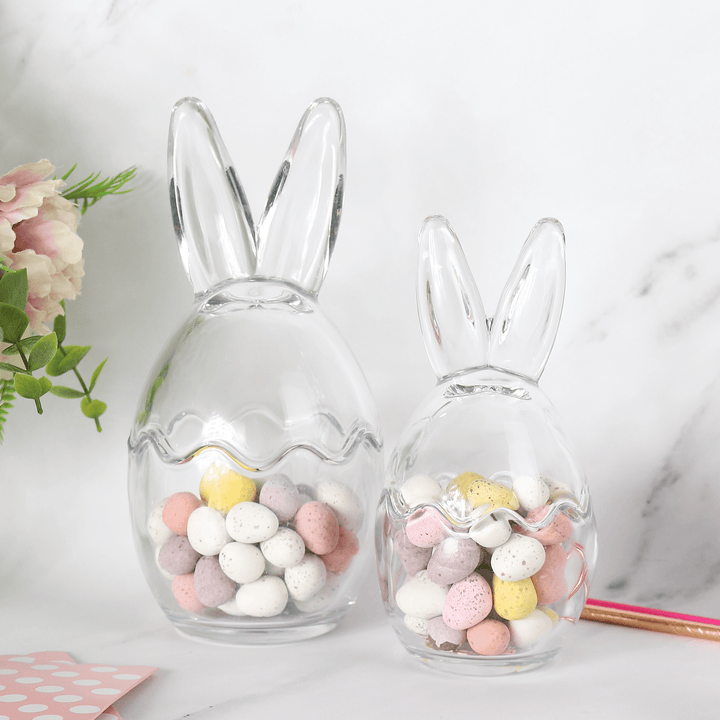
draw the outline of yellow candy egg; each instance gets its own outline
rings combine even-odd
[[[489,504],[488,512],[503,507],[515,510],[519,509],[519,502],[512,490],[501,484],[481,478],[474,481],[469,487],[467,491],[466,498],[474,508]]]
[[[455,493],[459,493],[462,497],[467,498],[469,489],[472,484],[479,480],[485,480],[482,475],[472,472],[464,472],[453,479],[447,486],[446,491],[448,494]]]
[[[537,609],[547,615],[551,619],[553,626],[559,621],[559,617],[557,613],[549,607],[545,606],[538,606]]]
[[[238,473],[223,465],[213,464],[205,472],[200,482],[199,493],[202,500],[210,507],[226,515],[232,507],[241,502],[254,500],[257,489],[253,480]]]
[[[537,607],[537,595],[531,578],[518,581],[501,581],[497,576],[493,576],[494,609],[499,616],[507,620],[517,620],[525,617]]]

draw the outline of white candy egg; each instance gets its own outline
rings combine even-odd
[[[288,590],[282,579],[274,576],[264,576],[255,581],[239,587],[235,600],[237,609],[244,614],[254,617],[271,617],[282,613],[288,602]]]
[[[468,536],[482,547],[490,549],[495,548],[505,543],[509,539],[512,532],[509,522],[504,518],[496,518],[491,515],[488,515],[472,525],[469,530]]]
[[[340,583],[340,577],[333,573],[327,573],[327,578],[325,583],[321,590],[308,600],[304,601],[294,600],[296,608],[302,612],[315,612],[323,610],[330,606],[335,599]]]
[[[331,507],[337,516],[339,524],[356,534],[362,524],[364,512],[359,498],[350,487],[335,481],[327,480],[319,483],[316,488],[316,500],[324,503]]]
[[[396,602],[399,609],[406,615],[422,619],[429,619],[442,615],[443,610],[448,591],[447,587],[438,585],[429,579],[427,571],[421,571],[400,587],[396,594]]]
[[[301,562],[285,570],[284,578],[290,597],[294,600],[305,601],[310,599],[322,589],[325,584],[327,573],[324,563],[318,556],[307,552]]]
[[[494,573],[499,579],[508,582],[515,582],[529,578],[541,569],[545,561],[545,550],[540,541],[514,532],[508,541],[494,550],[491,560],[491,566]]]
[[[538,477],[527,475],[520,475],[514,479],[512,488],[519,502],[522,509],[527,512],[542,506],[546,504],[550,494],[550,490],[547,484],[543,480]]]
[[[433,478],[427,475],[420,474],[411,477],[403,483],[401,490],[401,495],[403,500],[408,507],[413,508],[423,504],[429,504],[438,502],[444,492],[442,486]]]
[[[246,614],[239,609],[237,605],[236,599],[234,596],[232,599],[225,603],[219,606],[218,605],[218,609],[224,612],[229,615],[236,616],[243,616]]]
[[[292,529],[285,527],[280,527],[272,537],[260,543],[260,548],[267,561],[281,568],[287,569],[296,565],[302,561],[305,554],[305,545],[300,535]]]
[[[223,547],[219,555],[219,564],[224,573],[231,579],[238,583],[243,584],[255,581],[262,576],[265,571],[265,559],[259,548],[253,545],[237,542],[230,542]]]
[[[522,649],[528,647],[541,637],[552,630],[553,623],[550,617],[542,611],[536,608],[523,618],[509,621],[509,625],[511,636],[511,640],[517,649]]]
[[[192,511],[187,524],[187,536],[191,546],[201,555],[210,556],[217,555],[227,543],[231,542],[231,538],[227,532],[224,515],[214,509],[206,506],[202,506]]]
[[[276,533],[279,525],[279,520],[273,511],[261,504],[250,501],[246,501],[237,504],[231,508],[227,515],[226,525],[229,535],[236,541],[250,544],[261,542],[270,538]]]
[[[408,615],[404,615],[404,622],[407,628],[421,636],[427,636],[428,632],[428,619],[415,617]]]
[[[166,502],[168,498],[165,498],[152,509],[148,521],[148,532],[151,538],[156,544],[161,546],[175,534],[165,525],[162,519],[162,513]]]

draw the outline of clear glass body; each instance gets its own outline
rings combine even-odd
[[[335,237],[342,199],[344,163],[344,130],[339,109],[332,101],[317,101],[305,114],[275,184],[259,227],[253,226],[244,196],[207,108],[191,98],[176,106],[171,127],[171,197],[181,253],[197,299],[186,321],[162,353],[148,380],[129,439],[129,494],[134,537],[142,568],[155,598],[178,631],[190,637],[221,643],[260,644],[299,640],[330,631],[354,603],[365,575],[372,536],[372,515],[382,474],[382,443],[370,390],[348,346],[320,310],[317,298]],[[324,208],[304,195],[312,183],[317,196],[331,198]],[[289,238],[287,228],[294,224],[301,230]]]
[[[428,355],[439,376],[438,384],[410,419],[391,457],[376,520],[376,548],[380,586],[387,613],[400,641],[413,656],[434,668],[469,675],[498,675],[531,669],[553,658],[583,610],[597,554],[595,525],[587,483],[557,413],[537,383],[552,345],[561,309],[564,276],[538,279],[542,268],[549,276],[564,270],[560,224],[536,227],[504,292],[496,321],[486,320],[480,298],[456,237],[443,218],[431,218],[422,229],[418,305]],[[544,327],[523,318],[525,302],[535,311],[541,305]],[[499,353],[496,326],[502,317],[506,343]],[[462,367],[472,359],[479,360],[477,367]],[[534,288],[522,287],[535,274]],[[492,364],[499,359],[513,370]]]

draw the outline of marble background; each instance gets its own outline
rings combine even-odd
[[[172,0],[28,0],[0,3],[0,174],[26,162],[48,157],[62,173],[77,161],[79,175],[139,166],[135,192],[99,203],[81,222],[86,272],[82,295],[68,307],[69,341],[92,345],[94,362],[110,357],[96,392],[109,406],[100,436],[76,408],[50,397],[40,419],[29,402],[15,403],[0,451],[0,548],[0,602],[3,625],[16,627],[29,600],[41,628],[52,629],[44,604],[77,619],[83,604],[112,607],[116,623],[139,614],[153,628],[165,622],[146,588],[132,546],[126,504],[126,441],[141,389],[159,351],[191,306],[192,294],[177,253],[170,217],[166,177],[167,126],[172,105],[183,96],[196,95],[210,106],[240,175],[256,218],[304,107],[317,97],[332,96],[344,109],[348,135],[348,180],[338,243],[319,301],[350,344],[377,399],[388,455],[409,415],[435,383],[418,327],[414,293],[417,232],[427,214],[444,214],[458,233],[490,313],[523,241],[538,218],[554,215],[564,224],[567,240],[567,294],[558,338],[541,383],[571,431],[593,495],[600,533],[600,553],[593,596],[720,617],[720,429],[720,97],[718,89],[720,6],[713,2],[449,2],[290,0],[266,3]],[[354,614],[382,624],[383,609],[371,574]]]

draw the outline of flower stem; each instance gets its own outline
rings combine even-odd
[[[76,367],[72,369],[83,391],[89,403],[92,401],[89,390],[82,377],[78,371]],[[99,420],[99,418],[94,418],[95,423],[97,431],[101,433],[102,429]],[[66,352],[64,347],[60,344],[57,349],[62,352],[63,356],[66,356]]]

